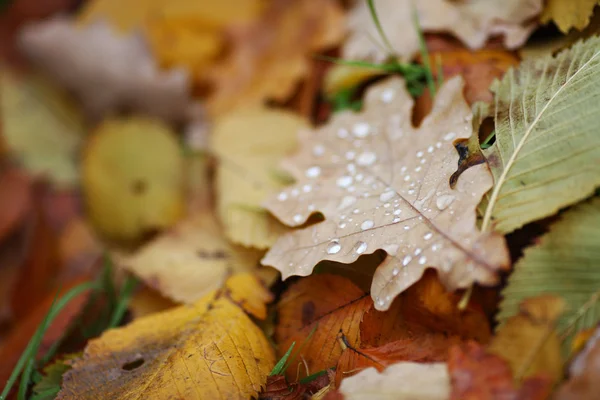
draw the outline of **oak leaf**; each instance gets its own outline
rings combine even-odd
[[[112,240],[125,241],[135,241],[145,234],[169,227],[181,217],[184,211],[184,162],[175,133],[166,125],[158,120],[139,117],[107,119],[96,130],[88,142],[84,152],[82,170],[84,191],[89,218],[101,233]]]
[[[163,295],[175,301],[190,304],[205,296],[209,292],[221,287],[231,273],[251,271],[257,267],[261,254],[256,251],[232,245],[224,238],[218,222],[210,212],[201,212],[182,221],[132,254],[118,256],[117,263]]]
[[[252,303],[261,303],[262,311],[266,312],[265,301],[270,298],[270,293],[264,289],[256,278],[248,274],[231,277],[224,288],[208,294],[193,305],[187,305],[138,319],[126,327],[107,331],[99,338],[89,341],[82,358],[75,360],[70,371],[63,376],[63,388],[57,399],[92,399],[103,398],[120,399],[165,398],[177,393],[182,399],[246,399],[257,395],[266,384],[267,376],[275,362],[272,349],[263,333],[244,312],[244,302],[234,302],[231,297],[242,285],[244,299]],[[253,291],[246,290],[249,283]]]
[[[562,32],[566,34],[573,28],[581,31],[588,25],[593,14],[595,6],[599,4],[598,0],[548,0],[542,13],[540,18],[542,23],[546,23],[553,20]]]
[[[442,283],[449,289],[464,288],[476,282],[491,285],[497,282],[497,271],[508,267],[508,258],[503,238],[496,234],[479,232],[476,226],[476,208],[482,196],[492,185],[492,178],[486,165],[480,164],[468,169],[452,189],[448,180],[456,168],[459,156],[453,145],[453,140],[470,137],[472,113],[461,95],[463,81],[458,77],[447,82],[438,93],[433,110],[418,129],[412,126],[410,115],[413,102],[400,78],[392,78],[370,88],[366,95],[364,109],[361,113],[342,112],[334,115],[328,124],[318,130],[302,133],[300,151],[287,161],[286,167],[299,182],[266,202],[267,208],[286,224],[297,227],[305,223],[312,213],[320,212],[325,217],[324,221],[283,235],[262,260],[263,265],[274,266],[281,271],[284,279],[292,275],[309,275],[317,263],[325,259],[345,263],[355,262],[360,255],[383,249],[389,255],[375,273],[370,292],[378,310],[386,310],[396,296],[420,279],[427,267],[437,268]]]
[[[600,38],[596,36],[584,41],[580,41],[571,48],[561,52],[555,57],[549,56],[524,61],[518,68],[509,70],[501,81],[496,81],[491,89],[494,93],[494,103],[491,108],[495,121],[495,143],[489,148],[481,151],[488,163],[494,176],[494,187],[484,198],[480,207],[483,215],[482,230],[492,229],[506,234],[528,223],[554,214],[560,209],[588,197],[600,184],[600,136],[596,135],[594,128],[599,123],[600,103],[595,100],[600,93],[600,80],[594,78],[600,69]]]
[[[230,53],[223,62],[216,65],[209,79],[216,89],[206,104],[212,114],[217,114],[243,105],[260,104],[267,100],[284,101],[291,95],[297,83],[310,70],[307,58],[315,52],[336,44],[343,38],[343,13],[337,2],[330,0],[276,0],[269,3],[261,18],[250,25],[232,29],[233,46]]]
[[[519,313],[519,305],[524,299],[544,294],[558,295],[565,301],[567,308],[558,321],[557,327],[563,339],[563,354],[568,355],[572,339],[576,333],[594,326],[600,319],[600,270],[598,266],[600,262],[600,254],[597,253],[600,221],[600,199],[595,198],[588,202],[582,203],[561,215],[559,220],[550,226],[549,232],[539,238],[536,245],[526,249],[523,256],[515,265],[514,272],[510,275],[507,286],[503,289],[498,320],[502,322]]]
[[[262,206],[262,202],[269,196],[285,187],[288,182],[277,174],[280,160],[296,148],[298,130],[308,128],[308,123],[300,117],[292,113],[259,107],[260,108],[240,109],[216,118],[211,136],[211,147],[213,152],[219,159],[216,181],[218,197],[217,204],[219,215],[227,236],[233,242],[244,246],[265,249],[271,246],[282,233],[288,229],[274,219]]]
[[[447,368],[445,363],[425,363],[401,362],[390,366],[380,373],[374,368],[368,368],[353,376],[346,378],[342,381],[338,390],[345,400],[361,400],[365,399],[380,400],[388,399],[403,400],[423,399],[432,400],[445,400],[449,398],[450,392],[450,381]]]
[[[472,49],[481,48],[490,36],[504,35],[504,45],[509,48],[515,48],[524,43],[537,24],[532,19],[542,11],[542,0],[514,0],[499,2],[492,0],[479,0],[464,2],[459,2],[448,0],[422,0],[415,2],[408,0],[378,0],[373,2],[382,28],[389,40],[392,49],[386,49],[380,46],[377,40],[380,36],[366,1],[359,1],[350,12],[347,23],[350,34],[343,47],[343,59],[364,59],[374,61],[383,61],[390,55],[390,51],[405,60],[411,59],[419,50],[419,40],[417,27],[415,27],[411,10],[416,7],[420,28],[426,32],[436,32],[445,31],[450,32]]]
[[[80,29],[74,26],[74,22],[66,17],[56,17],[26,27],[21,31],[19,40],[26,55],[43,71],[78,97],[89,117],[93,119],[100,119],[106,115],[117,111],[132,110],[172,121],[184,121],[188,116],[191,104],[189,75],[184,69],[159,70],[156,62],[142,36],[138,34],[118,36],[105,21],[100,21]],[[100,58],[105,62],[97,62]]]

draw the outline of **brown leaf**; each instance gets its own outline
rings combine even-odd
[[[537,24],[533,18],[542,11],[542,0],[513,0],[500,2],[487,0],[458,1],[446,0],[422,0],[415,2],[408,0],[378,0],[375,4],[380,23],[390,42],[392,52],[404,59],[409,59],[419,51],[418,32],[414,25],[412,11],[413,3],[417,10],[420,28],[425,32],[450,32],[472,49],[482,48],[490,36],[504,35],[504,46],[515,49],[523,44]],[[389,56],[390,50],[378,45],[380,36],[371,16],[367,2],[358,2],[350,13],[347,24],[351,34],[343,48],[343,58],[352,59],[366,59],[376,61],[382,61]]]
[[[309,67],[307,57],[322,49],[333,45],[342,39],[343,31],[343,14],[337,3],[332,0],[277,0],[270,3],[262,18],[251,25],[232,30],[233,49],[224,61],[216,66],[210,78],[216,89],[207,104],[211,113],[217,114],[241,105],[258,104],[270,99],[283,101],[291,95],[298,80],[308,73]]]
[[[570,375],[568,381],[563,384],[558,390],[554,399],[557,400],[592,400],[597,398],[600,391],[600,382],[597,377],[600,376],[600,340],[600,329],[596,328],[595,332],[586,345],[584,349],[573,361],[569,369]]]
[[[324,374],[306,383],[297,382],[289,385],[284,375],[269,376],[267,379],[267,383],[265,388],[259,395],[259,400],[295,400],[304,399],[320,390],[328,385],[330,381],[330,374],[334,374],[332,370],[327,370]]]
[[[548,398],[552,388],[552,380],[544,376],[531,377],[524,381],[520,388],[516,388],[513,382],[511,369],[507,362],[500,357],[487,353],[482,346],[474,342],[470,342],[461,346],[455,346],[450,351],[448,365],[452,387],[451,400],[494,400],[498,399],[509,400],[543,400]]]
[[[433,111],[417,129],[411,125],[410,114],[413,102],[400,78],[391,78],[373,87],[367,92],[363,111],[357,114],[346,112],[336,114],[328,124],[317,130],[303,134],[300,151],[285,165],[299,182],[268,201],[267,208],[286,224],[295,227],[302,225],[313,212],[321,212],[326,220],[285,235],[272,247],[263,260],[263,264],[274,266],[281,271],[284,279],[292,275],[309,275],[316,264],[325,259],[349,264],[361,255],[383,248],[389,255],[375,273],[370,292],[377,309],[386,310],[397,295],[419,280],[427,267],[437,268],[442,283],[451,290],[468,286],[476,282],[492,285],[498,282],[497,271],[506,268],[510,262],[502,236],[478,231],[476,224],[476,208],[482,196],[492,186],[492,177],[486,165],[480,164],[469,169],[462,175],[454,189],[449,186],[449,179],[456,168],[459,157],[453,145],[454,140],[471,136],[471,111],[462,97],[463,81],[457,77],[445,83],[437,95]]]
[[[23,219],[31,206],[30,201],[31,197],[31,182],[28,176],[16,169],[10,169],[0,173],[0,241],[6,238],[16,227]]]
[[[186,118],[190,107],[189,76],[184,70],[159,70],[143,38],[138,35],[118,36],[109,25],[101,21],[78,30],[69,19],[56,17],[27,27],[20,34],[21,46],[30,59],[34,62],[52,78],[77,95],[91,119],[98,119],[115,111],[134,110],[168,120],[180,121]],[[97,62],[100,58],[104,62]]]
[[[335,366],[342,352],[337,336],[339,332],[343,333],[346,342],[356,348],[359,343],[359,325],[365,312],[372,307],[372,302],[365,293],[344,277],[326,274],[320,274],[304,279],[291,285],[282,296],[278,306],[279,318],[275,333],[275,338],[278,345],[278,358],[284,355],[294,341],[297,349],[302,349],[286,372],[288,378],[295,381],[299,370],[304,377],[305,365],[308,370],[307,375]],[[312,331],[312,337],[305,343]]]

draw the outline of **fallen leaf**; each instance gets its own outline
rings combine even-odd
[[[40,381],[36,383],[32,389],[36,400],[54,400],[56,394],[60,391],[62,382],[62,376],[71,368],[69,364],[67,364],[68,360],[73,357],[65,357],[67,358],[57,360],[48,365],[43,368],[43,375]]]
[[[342,381],[338,390],[345,400],[362,400],[366,399],[379,400],[389,399],[402,400],[424,399],[429,400],[445,400],[449,398],[450,392],[450,381],[447,368],[445,363],[434,363],[424,364],[408,362],[402,362],[390,366],[380,373],[374,368],[369,368],[351,377],[346,378]]]
[[[344,59],[355,59],[381,62],[390,56],[390,51],[404,60],[410,60],[419,50],[419,40],[417,27],[415,27],[411,10],[415,7],[418,13],[419,25],[424,32],[449,32],[458,38],[470,48],[475,49],[483,47],[489,37],[500,35],[504,36],[504,45],[509,48],[516,48],[524,43],[537,24],[534,19],[542,10],[542,0],[514,0],[499,2],[492,0],[477,0],[465,2],[459,2],[447,0],[422,0],[415,2],[408,0],[379,0],[374,2],[378,18],[392,48],[388,49],[380,45],[380,34],[372,18],[367,1],[357,2],[347,18],[347,28],[351,32],[342,49]]]
[[[327,96],[331,97],[343,90],[351,89],[370,79],[383,74],[383,70],[376,68],[371,68],[355,66],[340,64],[336,64],[328,70],[323,83],[323,91]]]
[[[99,126],[87,144],[83,158],[82,172],[85,197],[89,217],[100,233],[113,240],[120,241],[135,241],[145,234],[168,227],[177,221],[184,212],[184,165],[180,147],[173,131],[160,121],[138,117],[125,119],[107,119]]]
[[[232,245],[223,237],[221,229],[214,216],[207,211],[188,218],[182,221],[138,250],[134,254],[119,256],[116,260],[123,268],[137,276],[149,286],[174,301],[191,304],[203,297],[209,292],[221,287],[231,273],[256,270],[261,253],[255,251]]]
[[[448,362],[448,368],[451,380],[452,390],[450,400],[494,400],[498,399],[513,400],[543,400],[548,399],[552,389],[552,381],[544,376],[539,376],[528,378],[517,388],[513,381],[512,372],[508,363],[499,356],[487,353],[482,346],[474,342],[470,342],[461,346],[457,346],[451,349]]]
[[[143,317],[175,307],[177,304],[162,295],[156,291],[146,286],[137,291],[131,298],[128,305],[128,310],[130,313],[133,320]]]
[[[2,195],[0,198],[0,241],[4,240],[7,236],[11,234],[23,220],[30,210],[31,204],[31,179],[21,171],[17,169],[6,169],[0,172],[0,192]]]
[[[211,137],[211,148],[219,160],[217,175],[218,210],[220,219],[224,226],[227,237],[235,243],[250,247],[265,249],[271,246],[281,234],[285,232],[286,228],[266,212],[261,203],[269,196],[285,187],[287,181],[276,174],[280,160],[296,147],[298,130],[308,128],[309,124],[303,119],[292,113],[264,108],[238,110],[224,115],[216,119]]]
[[[80,29],[75,27],[73,21],[63,17],[56,17],[25,27],[20,34],[20,42],[24,52],[37,66],[54,80],[75,94],[81,102],[88,116],[93,119],[98,120],[117,111],[132,110],[171,121],[181,121],[186,119],[191,105],[189,75],[184,69],[159,70],[144,40],[141,35],[118,36],[103,20]],[[105,62],[97,62],[100,58]]]
[[[16,75],[13,71],[3,68],[0,72],[0,110],[3,123],[2,133],[8,149],[28,171],[37,176],[47,177],[54,183],[61,186],[74,186],[78,178],[75,156],[84,134],[84,125],[81,117],[70,101],[55,87],[38,76],[30,75]]]
[[[565,304],[561,298],[548,295],[525,299],[520,306],[519,313],[505,321],[500,327],[488,347],[488,351],[501,357],[509,363],[516,382],[522,382],[525,378],[541,374],[546,375],[553,384],[559,381],[562,376],[562,359],[560,349],[560,342],[556,329],[556,324],[564,310]]]
[[[223,62],[216,65],[209,78],[215,89],[206,106],[212,114],[217,114],[245,105],[256,105],[268,100],[284,101],[291,95],[300,78],[307,74],[309,69],[307,58],[315,52],[337,44],[343,38],[343,14],[337,2],[330,0],[307,1],[285,0],[277,0],[270,3],[261,17],[253,24],[232,30],[233,48]]]
[[[164,398],[176,394],[185,399],[206,399],[211,398],[246,399],[259,393],[266,383],[267,376],[275,363],[273,352],[265,336],[243,311],[243,304],[237,306],[227,294],[236,292],[236,284],[226,284],[226,290],[218,290],[208,294],[193,305],[187,305],[139,319],[125,327],[107,331],[100,338],[89,341],[83,356],[72,364],[73,369],[63,375],[63,388],[56,399],[86,399],[109,398],[113,399]],[[246,294],[263,299],[269,294],[253,276],[247,274],[242,277],[242,281],[253,281],[254,291]]]
[[[600,386],[597,377],[600,370],[600,344],[599,340],[600,334],[600,329],[596,328],[582,352],[575,357],[569,369],[569,379],[560,386],[554,398],[556,400],[590,400],[595,399],[600,391]]]
[[[427,267],[435,267],[444,285],[451,290],[468,286],[476,282],[488,285],[497,284],[497,271],[508,267],[508,258],[503,238],[497,235],[479,232],[476,226],[476,207],[481,197],[493,184],[487,165],[482,164],[472,167],[463,175],[455,188],[450,188],[449,179],[459,159],[453,140],[468,137],[471,131],[471,113],[461,94],[463,83],[458,77],[447,82],[438,93],[433,111],[417,129],[412,126],[410,116],[413,101],[405,89],[403,79],[393,78],[369,88],[362,113],[339,112],[324,127],[302,135],[300,151],[285,165],[299,183],[267,201],[266,207],[288,226],[301,226],[314,211],[322,213],[326,221],[283,235],[269,251],[261,263],[279,268],[284,279],[292,275],[309,275],[316,264],[325,259],[345,263],[352,263],[361,255],[383,249],[389,255],[375,273],[370,292],[378,310],[386,310],[397,295],[419,280]]]
[[[600,199],[595,199],[581,204],[561,215],[560,220],[551,225],[549,232],[537,240],[537,244],[525,250],[524,255],[516,264],[506,286],[502,292],[503,299],[497,319],[502,322],[519,313],[519,303],[525,299],[543,294],[559,295],[565,302],[567,310],[558,320],[557,329],[564,341],[563,354],[568,355],[572,339],[577,332],[593,327],[600,318],[600,291],[600,273],[597,267],[600,261],[600,255],[596,251],[600,234]]]
[[[552,20],[559,28],[565,34],[574,28],[580,31],[584,29],[589,23],[596,5],[599,4],[598,0],[548,0],[540,17],[541,23],[547,23]]]
[[[327,370],[327,371],[309,382],[304,383],[300,382],[291,383],[289,385],[284,375],[279,375],[269,376],[267,380],[267,384],[264,390],[259,395],[258,400],[299,400],[307,398],[309,395],[311,399],[316,400],[313,395],[320,391],[323,388],[328,386],[330,382],[330,375],[334,375],[332,370]]]
[[[600,183],[599,165],[596,161],[600,156],[599,137],[592,128],[597,124],[600,107],[600,103],[593,99],[600,94],[600,86],[592,77],[600,68],[600,38],[594,37],[552,57],[524,61],[518,69],[511,69],[501,81],[497,81],[492,87],[496,99],[491,111],[495,116],[496,141],[492,147],[482,151],[494,175],[495,186],[485,197],[480,207],[483,215],[482,230],[493,229],[502,233],[509,233],[527,223],[555,214],[559,209],[588,197]]]
[[[283,294],[278,304],[278,322],[275,333],[275,339],[278,346],[278,357],[282,357],[294,341],[301,350],[297,355],[297,359],[286,371],[287,378],[294,382],[297,377],[297,363],[299,363],[301,375],[306,376],[321,370],[334,367],[342,353],[342,348],[338,341],[338,332],[343,333],[345,342],[356,348],[360,342],[359,325],[365,312],[372,307],[372,302],[365,293],[344,277],[327,274],[321,274],[309,277],[291,285]]]

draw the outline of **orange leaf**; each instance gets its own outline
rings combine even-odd
[[[339,344],[337,338],[338,332],[342,332],[347,342],[353,347],[357,347],[360,339],[359,334],[359,325],[365,312],[371,308],[373,304],[369,296],[357,287],[349,280],[341,276],[322,274],[306,278],[290,286],[288,290],[284,293],[279,303],[279,323],[276,328],[275,336],[278,347],[278,358],[284,354],[293,342],[297,343],[296,348],[302,348],[301,352],[297,357],[297,361],[304,360],[309,374],[331,367],[335,366],[342,353],[342,349]],[[297,373],[297,362],[287,369],[286,374],[290,380],[295,380]],[[314,333],[302,349],[303,344],[314,328]]]

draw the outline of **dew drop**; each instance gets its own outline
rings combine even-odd
[[[338,224],[339,228],[344,229],[346,227],[346,223],[344,222],[342,222]]]
[[[332,240],[329,244],[327,248],[327,253],[330,254],[336,254],[341,250],[341,246],[337,240]]]
[[[401,166],[400,172],[402,173],[406,172],[407,168],[408,167],[404,166],[402,168]]]
[[[362,230],[366,230],[372,228],[374,226],[374,222],[371,220],[366,220],[362,222],[361,227]]]
[[[353,163],[349,163],[346,167],[346,168],[350,174],[354,175],[356,172],[356,167]]]
[[[313,147],[313,154],[315,157],[319,157],[323,155],[325,150],[323,145],[319,144],[318,144]]]
[[[409,191],[408,189],[408,194],[411,195],[415,193],[415,190],[414,189],[410,189]]]
[[[380,307],[385,305],[385,303],[383,299],[377,299],[377,303],[379,307],[380,305]]]
[[[303,192],[308,193],[312,190],[312,186],[308,184],[304,184],[302,188]]]
[[[441,244],[437,243],[433,245],[432,246],[431,248],[433,252],[437,251],[441,249]]]
[[[422,168],[421,166],[417,166],[415,169],[415,172],[419,172],[423,169]]]
[[[288,199],[288,194],[285,192],[280,192],[277,197],[278,200],[280,201],[284,201]]]
[[[401,221],[401,218],[399,217],[395,217],[392,222],[395,223],[397,223]]]
[[[454,195],[441,195],[443,196],[439,196],[436,200],[436,205],[439,210],[443,210],[445,209],[454,201],[455,197]]]
[[[454,139],[456,136],[457,135],[453,132],[448,132],[447,134],[443,136],[443,138],[446,142],[447,141]]]
[[[389,203],[385,203],[383,204],[384,208],[388,208],[392,205]]]
[[[406,266],[412,261],[412,257],[410,255],[406,255],[403,259],[402,261],[402,265],[405,266]]]
[[[386,103],[390,103],[394,98],[395,94],[394,90],[390,88],[386,89],[381,93],[381,98],[382,102]]]
[[[395,276],[397,276],[399,274],[399,270],[398,268],[394,268],[392,271],[392,275]]]
[[[414,254],[416,256],[417,256],[422,253],[422,249],[420,248],[416,248]]]
[[[416,153],[417,158],[421,158],[424,154],[423,151],[420,151]]]
[[[352,196],[345,196],[340,203],[338,207],[338,209],[343,209],[348,207],[356,203],[357,199],[356,197]]]
[[[397,209],[392,213],[397,216],[401,214],[402,212],[402,210],[401,209]]]
[[[352,132],[355,136],[359,138],[363,138],[369,135],[370,128],[368,124],[363,122],[359,123],[357,123],[353,126],[352,131]]]
[[[410,230],[410,226],[408,225],[406,225],[402,228],[407,231]]]
[[[354,151],[347,151],[345,154],[345,158],[348,160],[353,160],[356,154]]]
[[[382,202],[386,202],[390,200],[395,196],[395,192],[390,190],[391,191],[385,191],[380,195],[379,200]]]
[[[411,178],[410,175],[407,175],[404,177],[404,181],[408,182]]]
[[[357,163],[362,166],[368,166],[373,164],[377,159],[377,155],[373,152],[368,151],[360,154],[357,159]]]
[[[421,165],[422,164],[424,164],[428,161],[424,158],[420,160]]]
[[[421,256],[418,261],[418,262],[420,265],[424,265],[427,261],[427,258],[425,256]]]
[[[364,178],[363,174],[357,174],[355,178],[356,181],[361,182]]]
[[[340,128],[337,132],[337,136],[342,139],[347,138],[348,136],[348,131],[344,128]]]
[[[292,197],[297,197],[299,194],[299,190],[297,189],[292,189],[290,193],[291,193]]]
[[[300,214],[295,214],[293,217],[293,221],[298,224],[302,222],[303,220],[303,216]]]
[[[360,209],[356,208],[352,211],[353,214],[357,214],[360,213]]]
[[[358,254],[362,254],[366,251],[368,246],[367,243],[363,242],[364,241],[360,241],[356,243],[354,247],[354,252]]]
[[[347,188],[352,184],[353,180],[354,179],[350,176],[342,176],[337,179],[336,183],[339,187],[343,188]]]
[[[305,173],[306,177],[309,178],[317,178],[321,173],[321,168],[318,166],[314,166],[309,168],[308,168]]]
[[[427,149],[427,150],[428,153],[432,153],[434,151],[434,147],[433,146],[429,146]]]
[[[424,240],[430,240],[432,238],[433,234],[432,232],[429,232],[427,233],[423,236]]]

